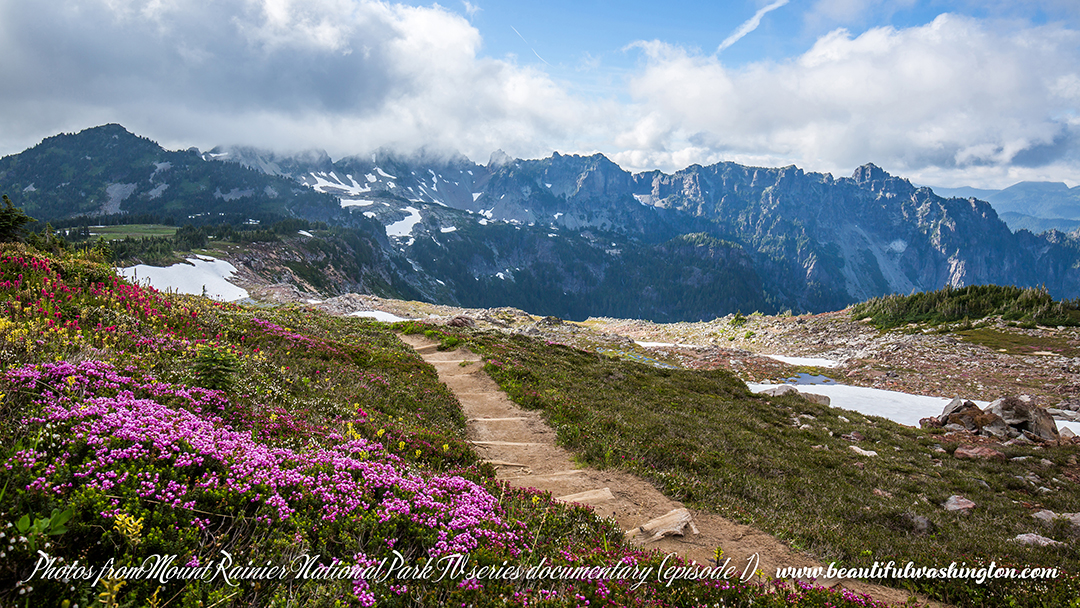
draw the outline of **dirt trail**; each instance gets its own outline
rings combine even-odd
[[[531,487],[550,492],[557,500],[588,504],[602,517],[615,517],[623,530],[632,530],[685,505],[663,495],[649,482],[624,472],[578,467],[569,452],[555,444],[556,434],[541,418],[539,412],[523,410],[507,398],[494,381],[483,371],[480,357],[462,348],[452,351],[437,351],[437,342],[418,335],[399,336],[436,369],[440,378],[452,391],[462,405],[467,421],[467,437],[484,459],[495,465],[498,477],[516,487]],[[699,534],[688,531],[684,537],[672,536],[644,544],[645,548],[673,552],[702,564],[711,565],[716,547],[722,547],[732,566],[741,574],[755,553],[759,561],[755,566],[773,577],[778,567],[814,567],[822,565],[807,555],[796,552],[773,537],[750,526],[738,524],[712,513],[689,510]],[[844,581],[842,586],[884,602],[903,603],[910,597],[905,591],[854,581]],[[817,584],[832,586],[839,581],[819,580]]]

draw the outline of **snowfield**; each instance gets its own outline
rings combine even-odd
[[[879,416],[907,426],[919,427],[919,419],[940,415],[952,398],[947,398],[913,395],[900,392],[830,383],[830,384],[799,385],[797,388],[802,392],[824,395],[830,398],[831,406],[870,415]],[[1059,420],[1055,420],[1058,429],[1068,428],[1076,434],[1080,436],[1080,423]],[[747,383],[752,392],[760,392],[780,385]],[[987,407],[988,401],[970,400],[982,407]]]
[[[234,275],[238,269],[227,262],[204,256],[196,256],[187,260],[188,263],[181,263],[166,267],[158,267],[142,265],[120,269],[121,276],[144,285],[149,285],[160,291],[172,291],[185,294],[202,295],[204,291],[208,297],[221,301],[233,301],[245,298],[249,295],[246,290],[231,283],[227,279]]]
[[[386,226],[386,232],[388,236],[407,237],[409,236],[414,226],[420,222],[422,218],[419,210],[411,206],[406,206],[403,210],[410,214],[402,220],[398,221]]]
[[[830,359],[805,357],[795,357],[779,355],[772,355],[764,354],[763,356],[792,365],[803,366],[808,366],[828,368],[834,368],[839,366],[839,362]]]
[[[392,322],[405,321],[406,319],[384,311],[368,310],[352,312],[347,316],[356,317],[362,317],[371,318],[381,322]]]

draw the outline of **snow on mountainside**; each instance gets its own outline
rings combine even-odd
[[[342,205],[364,205],[386,226],[403,226],[409,205],[425,220],[445,222],[448,217],[433,210],[437,206],[473,214],[470,222],[542,227],[551,234],[611,233],[636,241],[657,243],[682,234],[703,232],[744,247],[776,306],[815,310],[833,309],[877,295],[980,283],[1047,285],[1058,298],[1080,295],[1076,240],[1059,233],[1013,235],[989,204],[975,199],[944,198],[868,163],[848,178],[807,172],[795,167],[759,168],[724,162],[705,167],[695,165],[669,175],[658,171],[630,174],[600,154],[586,157],[556,153],[546,159],[520,160],[498,154],[484,167],[458,155],[444,157],[426,153],[407,156],[380,151],[368,157],[352,157],[335,162],[331,168],[314,166],[293,177],[318,191],[340,196]],[[621,251],[621,246],[607,245],[608,250]]]

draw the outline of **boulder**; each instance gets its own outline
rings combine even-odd
[[[960,397],[956,397],[946,405],[942,413],[938,418],[942,420],[947,419],[950,415],[964,408],[965,401],[961,400]]]
[[[991,448],[984,446],[960,446],[955,451],[953,455],[957,458],[966,459],[977,459],[981,458],[986,459],[992,459],[1006,460],[1005,454]]]
[[[965,515],[969,514],[977,505],[973,502],[959,495],[952,495],[947,500],[943,506],[946,511],[959,513]]]
[[[814,403],[827,406],[831,404],[831,400],[828,396],[811,393],[806,393],[800,392],[800,395],[804,398]]]
[[[932,417],[922,418],[919,420],[919,424],[920,428],[941,428],[943,425],[938,417],[930,416]]]
[[[768,396],[780,396],[790,394],[799,394],[799,391],[794,387],[790,385],[782,385],[764,390],[759,393]]]
[[[1009,540],[1027,545],[1048,546],[1062,546],[1065,544],[1037,534],[1027,533],[1029,534],[1021,534]]]
[[[1030,398],[1026,399],[1021,397],[1009,396],[994,401],[986,408],[985,412],[998,416],[1011,428],[1016,430],[1019,434],[1030,434],[1029,438],[1044,441],[1054,441],[1060,438],[1056,423],[1051,415],[1043,408],[1036,405]]]
[[[1005,422],[1000,416],[993,413],[985,412],[972,402],[968,401],[961,407],[941,419],[947,429],[952,425],[959,425],[969,431],[986,436],[991,436],[1004,439],[1008,436],[1008,427]]]
[[[462,328],[467,327],[471,328],[476,326],[476,322],[470,317],[463,315],[459,315],[450,319],[447,323],[448,326]]]

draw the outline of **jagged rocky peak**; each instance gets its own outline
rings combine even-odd
[[[869,182],[882,181],[892,177],[889,173],[872,163],[868,163],[855,169],[852,178],[861,185]]]
[[[490,169],[494,169],[511,163],[515,160],[501,149],[496,149],[490,156],[487,166]]]
[[[887,197],[898,196],[909,197],[918,189],[905,178],[894,176],[872,163],[868,163],[854,170],[852,179],[862,188]],[[925,189],[927,195],[931,194],[930,189]]]

